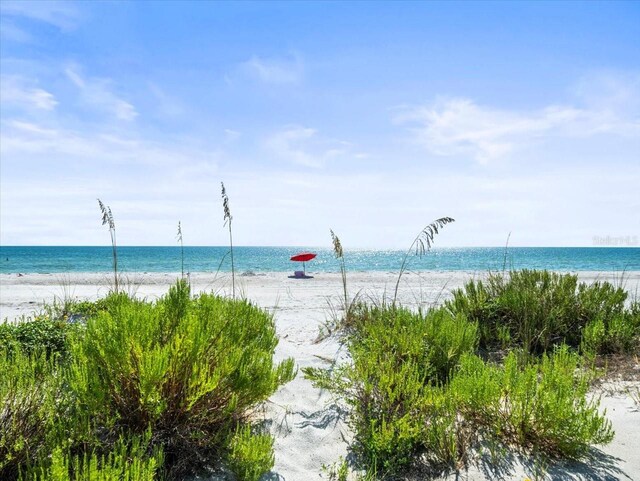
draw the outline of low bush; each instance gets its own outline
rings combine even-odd
[[[541,359],[523,365],[515,353],[510,353],[506,358],[503,366],[488,365],[476,356],[467,356],[462,359],[458,370],[449,387],[448,391],[463,418],[474,427],[474,431],[485,439],[491,438],[504,443],[530,449],[551,457],[576,458],[585,455],[591,444],[606,444],[614,438],[611,425],[598,410],[599,404],[597,400],[588,400],[589,375],[579,370],[580,359],[577,354],[569,352],[566,346],[549,355],[545,354]]]
[[[82,316],[83,322],[74,324],[43,317],[16,325],[0,325],[0,479],[52,480],[121,480],[180,479],[189,474],[222,469],[233,472],[240,481],[255,481],[274,465],[272,438],[261,432],[253,415],[258,406],[295,374],[292,358],[277,364],[272,360],[277,341],[273,319],[269,314],[248,302],[204,294],[192,299],[187,282],[179,281],[165,297],[153,303],[133,299],[122,293],[114,293],[95,304],[87,303],[72,305],[73,313]]]
[[[54,449],[50,457],[44,464],[31,469],[25,475],[21,477],[21,481],[158,481],[162,476],[163,455],[161,451],[157,450],[148,455],[148,436],[141,438],[135,437],[127,440],[123,439],[118,440],[113,450],[104,455],[94,453],[75,456],[58,447]]]
[[[20,471],[49,455],[55,440],[56,422],[58,413],[57,405],[60,395],[61,385],[59,377],[55,373],[55,363],[43,353],[24,354],[20,349],[10,350],[5,347],[0,348],[0,479],[9,481],[17,479]]]
[[[37,316],[32,319],[24,319],[20,322],[11,324],[7,322],[0,324],[0,349],[14,350],[18,346],[24,353],[41,352],[45,352],[47,356],[56,355],[66,355],[68,351],[67,336],[71,326],[66,322],[62,320],[52,319],[47,316]]]
[[[304,374],[318,386],[331,390],[352,407],[350,422],[355,434],[354,450],[368,471],[383,476],[401,472],[420,459],[433,467],[457,467],[465,463],[471,450],[486,440],[551,456],[581,457],[591,445],[609,442],[613,436],[610,425],[598,411],[598,403],[586,400],[589,377],[578,370],[580,357],[563,346],[556,352],[537,359],[510,353],[502,366],[487,363],[475,354],[479,335],[476,324],[467,320],[464,314],[441,308],[418,314],[396,306],[369,307],[361,305],[354,315],[353,330],[345,339],[352,360],[331,370],[306,369]]]
[[[596,349],[598,353],[629,352],[637,348],[640,335],[640,311],[636,308],[625,308],[627,292],[606,282],[596,282],[592,284],[579,283],[576,275],[552,273],[545,271],[511,271],[508,275],[492,274],[484,281],[470,281],[464,288],[455,290],[452,299],[445,304],[452,313],[465,315],[469,320],[478,324],[481,348],[490,350],[521,347],[527,352],[539,355],[563,344],[578,348]]]
[[[244,437],[242,443],[230,446],[230,435],[249,423],[252,409],[295,375],[291,358],[275,366],[272,356],[277,343],[274,324],[270,315],[246,301],[232,300],[205,294],[191,300],[188,283],[180,280],[163,299],[154,304],[133,300],[119,293],[108,298],[108,307],[87,320],[85,331],[73,345],[69,384],[75,398],[78,419],[90,419],[95,429],[108,427],[108,432],[100,435],[102,439],[115,439],[123,433],[140,435],[148,429],[153,433],[152,446],[162,447],[170,476],[175,477],[234,459],[234,467],[242,460],[265,468],[264,456],[251,457],[253,447],[260,445],[259,439],[253,444]],[[244,446],[246,456],[240,455],[239,446]],[[244,466],[244,472],[252,472],[250,466]]]
[[[452,368],[456,366],[462,354],[475,351],[477,344],[477,328],[475,324],[467,321],[465,315],[455,315],[443,309],[430,310],[425,313],[421,311],[416,313],[403,307],[390,305],[372,306],[359,304],[353,314],[353,330],[349,338],[349,344],[356,363],[358,359],[366,359],[370,352],[380,356],[380,362],[394,361],[398,363],[415,362],[419,364],[422,377],[426,382],[437,383],[446,381]]]
[[[258,481],[264,473],[268,472],[274,465],[275,459],[273,452],[273,438],[269,435],[261,433],[253,433],[250,426],[239,426],[229,442],[230,451],[228,457],[228,463],[229,467],[236,475],[240,479],[244,481]]]
[[[455,316],[443,309],[429,311],[425,313],[415,313],[399,306],[372,307],[361,304],[352,316],[354,329],[346,339],[353,363],[344,365],[331,372],[317,369],[306,369],[305,373],[317,385],[334,391],[346,400],[353,408],[351,420],[356,437],[355,449],[369,468],[383,472],[393,472],[409,464],[431,435],[434,443],[442,441],[438,429],[446,431],[445,399],[439,387],[445,384],[462,356],[474,352],[477,338],[476,326],[461,316]]]

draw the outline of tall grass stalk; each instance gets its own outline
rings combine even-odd
[[[406,270],[408,258],[411,253],[415,248],[415,254],[421,257],[428,251],[430,250],[434,241],[434,237],[438,234],[440,229],[446,225],[455,221],[453,218],[447,217],[436,219],[436,220],[426,226],[420,231],[411,244],[404,256],[398,276],[394,292],[393,305],[396,304],[399,287],[402,276]]]
[[[508,255],[508,249],[511,232],[509,232],[509,233],[506,240],[504,252],[503,261],[502,274],[503,272],[503,275],[506,270],[507,259]]]
[[[114,283],[115,291],[117,294],[119,287],[117,257],[116,229],[113,215],[110,207],[104,205],[100,199],[97,199],[102,215],[102,225],[108,225],[111,240],[114,275]]]
[[[179,220],[178,225],[177,235],[176,237],[178,242],[179,242],[181,249],[181,277],[184,278],[184,253],[183,236],[181,227],[181,223]]]
[[[334,253],[335,257],[339,260],[340,264],[340,268],[342,281],[344,300],[345,315],[348,315],[348,309],[349,305],[348,296],[347,284],[346,271],[343,248],[339,238],[331,228],[330,232],[332,240]]]
[[[230,247],[231,266],[232,274],[232,295],[235,299],[235,276],[234,261],[233,250],[232,229],[232,225],[231,227],[233,217],[232,217],[229,205],[229,199],[223,182],[221,182],[221,196],[223,201],[224,221],[224,226],[228,226],[229,231]]]

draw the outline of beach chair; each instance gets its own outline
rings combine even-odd
[[[294,271],[294,277],[299,278],[304,278],[305,276],[305,272],[303,271]]]

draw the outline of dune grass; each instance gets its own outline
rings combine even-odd
[[[106,206],[100,199],[97,199],[102,217],[102,225],[107,225],[109,230],[112,249],[112,259],[114,275],[114,287],[115,293],[119,291],[118,259],[117,252],[116,225],[110,206]]]
[[[178,221],[178,225],[177,230],[176,239],[180,246],[181,256],[181,278],[184,278],[184,251],[183,234],[182,230],[181,221]]]
[[[232,216],[229,204],[229,198],[225,187],[223,182],[221,182],[221,196],[223,204],[223,218],[224,222],[223,225],[228,227],[229,234],[230,256],[231,263],[232,283],[232,297],[235,298],[235,273],[234,260],[233,245],[232,226],[233,216]]]

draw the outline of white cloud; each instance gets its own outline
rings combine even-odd
[[[228,143],[232,143],[237,141],[241,136],[241,132],[231,129],[224,129],[225,141]]]
[[[4,16],[18,18],[23,18],[48,24],[56,27],[62,30],[70,30],[76,27],[82,19],[82,15],[75,3],[59,1],[20,1],[4,0],[0,5],[0,14]]]
[[[274,133],[265,140],[264,147],[277,158],[286,160],[295,164],[317,168],[322,167],[331,159],[361,156],[363,154],[352,154],[350,142],[321,137],[316,129],[302,126],[292,125]]]
[[[112,115],[121,120],[128,121],[134,120],[138,115],[136,108],[130,103],[122,99],[112,92],[113,82],[109,79],[83,77],[77,66],[70,66],[65,69],[65,73],[69,79],[80,91],[82,100],[88,105],[99,109]]]
[[[253,56],[247,61],[241,64],[241,69],[253,77],[270,84],[291,84],[298,83],[302,79],[304,72],[304,68],[302,60],[298,55],[293,55],[289,58],[261,58],[257,56]]]
[[[49,110],[53,110],[58,103],[54,95],[47,91],[37,87],[32,83],[21,77],[17,76],[2,75],[0,78],[0,102],[4,105],[14,105],[31,109]]]
[[[66,162],[79,162],[92,164],[105,163],[113,165],[125,164],[130,167],[137,165],[157,167],[173,167],[172,175],[188,170],[191,172],[195,170],[209,171],[216,166],[218,154],[182,146],[178,148],[169,143],[155,142],[131,136],[100,132],[83,132],[71,129],[45,126],[34,122],[9,120],[3,121],[0,135],[0,152],[6,165],[20,163],[22,158],[32,162],[47,161],[57,158],[62,159]]]
[[[605,95],[598,95],[591,87],[587,93],[586,84],[579,91],[585,106],[552,105],[535,111],[518,111],[481,106],[472,100],[464,98],[440,99],[432,106],[413,106],[405,108],[393,119],[396,123],[408,126],[414,140],[436,155],[469,155],[482,164],[507,156],[514,151],[542,139],[554,136],[571,137],[586,137],[603,133],[615,135],[636,136],[640,133],[640,110],[637,103],[640,93],[640,82],[614,82],[610,79],[607,84],[608,90]]]
[[[298,164],[313,167],[319,167],[322,163],[305,149],[305,144],[316,135],[317,131],[314,129],[297,126],[293,126],[273,134],[266,142],[266,147],[277,156]]]

